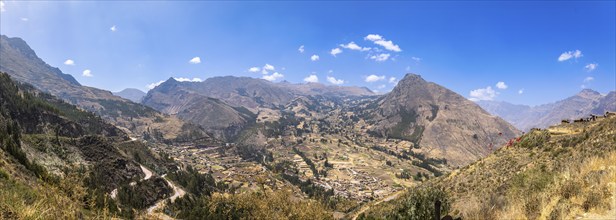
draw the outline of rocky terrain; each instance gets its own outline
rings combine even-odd
[[[480,158],[490,153],[490,148],[496,149],[509,139],[521,133],[502,119],[490,115],[474,103],[459,95],[439,85],[423,80],[419,75],[407,74],[390,93],[381,98],[375,103],[368,106],[367,123],[371,125],[368,132],[383,137],[407,140],[413,143],[415,148],[423,148],[427,154],[432,157],[446,158],[452,165],[464,165]]]
[[[521,130],[527,131],[533,128],[545,128],[559,123],[563,120],[573,120],[585,117],[591,114],[602,115],[607,111],[616,111],[616,92],[614,91],[604,95],[590,89],[585,89],[573,96],[557,102],[536,106],[516,105],[504,102],[492,101],[478,101],[477,104],[492,114],[501,117]]]

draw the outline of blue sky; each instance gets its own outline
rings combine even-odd
[[[614,1],[592,2],[585,1],[507,2],[229,2],[206,2],[192,1],[170,2],[118,1],[80,2],[2,1],[0,33],[25,39],[43,60],[69,74],[85,85],[116,91],[129,87],[147,91],[149,85],[171,77],[204,79],[215,76],[231,75],[282,80],[298,83],[317,80],[322,83],[361,86],[382,92],[388,92],[405,73],[412,72],[448,88],[468,98],[500,100],[515,103],[535,105],[554,101],[573,95],[585,87],[605,93],[616,89],[616,6]],[[199,56],[200,63],[189,62]],[[338,47],[342,53],[331,54]],[[274,67],[264,70],[266,63]]]

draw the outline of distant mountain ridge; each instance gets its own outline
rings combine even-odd
[[[591,89],[584,89],[575,95],[566,99],[552,103],[537,106],[533,107],[524,105],[516,105],[505,102],[491,101],[479,101],[477,104],[492,114],[500,117],[511,123],[519,129],[527,131],[533,128],[545,128],[559,123],[563,120],[571,120],[586,117],[590,114],[603,114],[607,111],[616,111],[616,92],[612,91],[605,96]]]
[[[127,88],[117,92],[113,92],[114,95],[119,96],[126,99],[130,100],[136,103],[140,103],[143,98],[146,94],[146,93],[138,89],[131,88]]]

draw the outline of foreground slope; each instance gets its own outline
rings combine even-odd
[[[443,177],[426,182],[421,187],[442,188],[447,196],[442,195],[436,199],[452,201],[449,214],[461,216],[465,219],[608,219],[616,219],[616,114],[606,118],[600,118],[595,121],[563,124],[544,130],[535,130],[516,139],[487,157]],[[402,210],[411,198],[406,194],[395,200],[373,208],[366,213],[363,217],[393,217],[406,211]],[[434,201],[427,201],[431,206]]]
[[[174,168],[176,164],[157,155],[140,142],[129,141],[125,133],[93,114],[79,109],[52,96],[41,92],[31,86],[12,81],[6,73],[0,73],[0,159],[0,184],[3,190],[0,194],[0,218],[32,218],[57,219],[116,215],[126,217],[134,216],[136,212],[164,197],[170,192],[167,184],[159,178],[142,179],[146,176],[140,167],[144,165],[162,173]],[[114,189],[120,189],[115,200],[109,196]],[[133,199],[136,194],[143,196],[137,201]]]
[[[418,75],[412,74],[407,74],[392,91],[383,97],[373,105],[368,107],[369,114],[366,118],[372,126],[369,130],[374,135],[411,141],[415,144],[415,148],[423,148],[429,156],[446,158],[453,165],[464,165],[476,160],[490,153],[490,146],[495,148],[520,133],[517,129],[498,117],[492,116],[472,102],[454,92],[434,83],[426,81]]]

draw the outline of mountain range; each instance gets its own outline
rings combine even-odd
[[[590,89],[584,89],[577,94],[571,97],[552,103],[537,106],[517,105],[500,101],[478,101],[477,104],[487,111],[504,119],[515,126],[520,130],[527,131],[533,128],[546,128],[559,123],[563,120],[567,120],[571,121],[577,119],[587,117],[591,114],[602,115],[609,111],[613,112],[616,111],[616,91],[612,91],[605,95]]]

